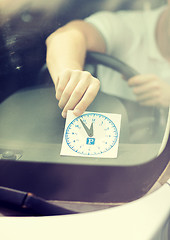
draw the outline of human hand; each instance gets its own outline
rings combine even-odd
[[[92,76],[89,72],[85,71],[77,70],[66,69],[66,70],[62,72],[54,82],[56,91],[56,97],[59,101],[58,105],[62,110],[63,108],[62,115],[65,119],[67,112],[67,110],[73,110],[73,113],[77,116],[81,115],[91,103],[94,99],[98,92],[100,87],[100,83],[98,79]]]
[[[157,77],[156,75],[147,74],[145,75],[138,75],[128,80],[128,85],[133,88],[133,91],[136,96],[137,100],[141,105],[148,106],[157,106],[168,107],[170,103],[170,84],[169,84],[162,80]]]

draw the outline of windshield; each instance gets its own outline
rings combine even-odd
[[[0,147],[0,158],[15,161],[47,162],[69,164],[127,166],[143,164],[159,155],[167,124],[170,90],[169,49],[165,49],[166,41],[161,34],[160,26],[169,12],[163,14],[167,6],[167,1],[132,1],[128,0],[114,1],[98,1],[54,0],[49,2],[42,0],[37,1],[27,0],[15,2],[8,0],[0,2],[1,19],[0,34]],[[118,65],[119,72],[102,62],[103,55],[84,60],[84,70],[100,81],[100,89],[93,100],[85,110],[89,113],[93,113],[94,120],[84,120],[83,125],[79,119],[77,124],[81,125],[81,131],[74,130],[72,134],[78,134],[80,141],[86,133],[85,139],[88,149],[96,148],[94,154],[86,153],[79,151],[81,146],[74,144],[74,154],[60,154],[63,142],[70,127],[76,127],[76,123],[72,118],[66,126],[66,119],[62,117],[63,107],[58,106],[61,99],[57,99],[57,84],[54,76],[57,72],[57,64],[64,66],[64,60],[69,52],[65,45],[58,46],[57,50],[53,49],[52,40],[46,43],[46,40],[52,33],[61,28],[71,21],[80,19],[90,26],[91,31],[97,31],[107,46],[105,50],[100,53],[113,57],[128,65]],[[100,146],[100,158],[97,152],[99,148],[97,140],[102,138],[102,130],[99,126],[99,119],[111,118],[109,114],[119,115],[121,119],[116,126],[115,119],[111,120],[117,130],[116,143],[113,142],[114,136],[110,132],[106,133],[112,138],[111,148]],[[112,150],[116,144],[117,149],[117,155],[102,155],[104,151]],[[54,62],[50,52],[60,59],[60,64]],[[77,44],[77,49],[74,53],[74,58],[81,50],[83,53],[83,47],[79,49]],[[88,52],[100,52],[93,47],[89,47]],[[67,141],[64,150],[72,148]],[[133,69],[135,74],[129,78],[128,74]],[[107,146],[109,141],[105,139],[102,144]],[[107,25],[109,21],[113,21],[114,25]],[[88,135],[92,132],[92,125],[94,131],[93,136]],[[45,60],[50,58],[47,66]],[[97,47],[97,43],[91,44]],[[126,68],[128,73],[124,73]],[[95,120],[98,124],[96,128]],[[67,110],[75,110],[71,108]]]

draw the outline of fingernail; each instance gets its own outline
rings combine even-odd
[[[67,116],[66,112],[62,112],[62,117],[65,118],[66,118],[66,114]]]
[[[77,116],[81,115],[81,111],[78,109],[74,109],[73,113]]]

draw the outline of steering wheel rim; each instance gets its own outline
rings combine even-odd
[[[107,67],[111,68],[116,71],[120,73],[126,77],[125,80],[127,80],[132,77],[139,74],[138,72],[127,64],[117,58],[113,56],[108,55],[108,54],[96,52],[90,51],[88,51],[86,57],[86,62],[88,62],[90,64],[101,64]]]

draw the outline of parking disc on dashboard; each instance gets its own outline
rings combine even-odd
[[[73,111],[68,111],[67,116],[61,151],[61,155],[89,157],[110,158],[116,158],[117,156],[119,138],[120,126],[121,115],[119,114],[100,113],[94,112],[86,112],[77,118],[73,113]]]

